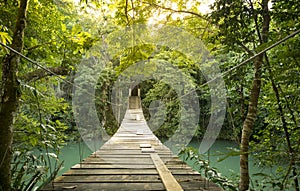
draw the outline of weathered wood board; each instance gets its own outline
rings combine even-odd
[[[139,190],[204,190],[219,191],[223,189],[201,177],[199,173],[194,171],[176,156],[156,138],[149,128],[143,116],[141,109],[128,109],[121,125],[117,133],[98,150],[89,157],[74,166],[62,176],[55,179],[52,183],[45,186],[42,190],[62,190],[107,191],[126,190],[130,191]],[[151,149],[151,152],[143,152],[142,149]],[[133,116],[139,115],[138,121]],[[135,100],[134,104],[139,104]]]

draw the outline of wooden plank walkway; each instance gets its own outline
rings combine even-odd
[[[41,189],[45,191],[54,190],[61,190],[110,191],[129,190],[127,191],[140,190],[168,190],[172,191],[187,190],[202,190],[219,191],[223,189],[201,177],[199,173],[194,171],[170,151],[167,147],[162,144],[149,128],[145,120],[141,109],[128,109],[120,127],[116,134],[97,151],[80,163],[74,166],[60,177],[56,178],[52,183]]]

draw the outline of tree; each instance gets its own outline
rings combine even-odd
[[[256,47],[262,46],[268,42],[269,36],[269,31],[271,18],[269,13],[268,0],[256,1],[248,1],[247,3],[243,1],[221,1],[223,0],[214,2],[214,11],[212,14],[212,18],[219,27],[219,35],[225,38],[222,43],[224,43],[236,50],[240,47],[246,51],[247,51],[250,56],[253,55],[253,51],[248,47],[258,48]],[[264,55],[259,55],[254,60],[254,75],[252,84],[249,104],[246,117],[243,124],[242,131],[240,149],[240,179],[239,190],[248,190],[250,181],[249,176],[249,167],[248,163],[249,149],[249,142],[252,131],[254,127],[255,121],[257,114],[257,109],[261,86],[261,80],[262,68],[264,60]]]
[[[259,97],[261,86],[261,73],[263,63],[264,55],[259,55],[254,61],[254,77],[251,90],[250,100],[246,117],[243,125],[241,141],[240,169],[240,181],[239,188],[241,191],[248,190],[250,182],[249,175],[249,166],[248,162],[249,148],[249,142],[252,131],[254,127],[256,115],[257,115],[257,109]],[[261,4],[262,14],[262,20],[261,31],[258,29],[258,25],[256,26],[258,35],[260,41],[260,45],[268,42],[268,36],[270,24],[270,17],[268,5],[268,0],[262,0]],[[255,14],[254,17],[258,17]]]
[[[83,31],[82,27],[74,24],[78,17],[69,18],[71,12],[65,11],[69,8],[76,9],[63,1],[59,1],[61,7],[47,1],[33,1],[21,0],[18,4],[17,1],[7,2],[1,2],[0,5],[5,15],[1,15],[0,19],[4,21],[1,27],[7,29],[7,33],[1,33],[1,41],[5,40],[10,41],[8,37],[2,34],[8,35],[12,34],[12,40],[10,47],[14,50],[5,49],[1,49],[1,55],[3,55],[1,75],[1,83],[0,124],[1,128],[0,141],[0,184],[3,190],[11,190],[11,176],[10,167],[12,156],[14,122],[21,106],[20,101],[21,96],[24,92],[21,87],[31,87],[29,84],[54,75],[67,75],[74,66],[78,59],[80,59],[83,52],[90,47],[94,40],[89,33]],[[43,68],[36,68],[37,62],[34,62],[24,67],[23,62],[19,53],[22,53],[34,59],[47,62]],[[18,14],[14,14],[16,10]],[[16,20],[13,19],[16,15]],[[16,5],[19,5],[17,9]]]
[[[10,53],[5,56],[2,66],[2,77],[0,113],[0,126],[1,130],[0,139],[0,157],[1,161],[0,170],[0,186],[1,184],[4,191],[9,191],[11,187],[11,178],[10,165],[12,157],[13,126],[14,120],[18,107],[20,94],[19,89],[19,83],[17,77],[17,69],[20,62],[20,56],[10,50]],[[11,46],[18,52],[22,52],[23,48],[24,38],[24,30],[26,26],[26,16],[27,10],[28,0],[21,0],[16,21],[16,25]]]

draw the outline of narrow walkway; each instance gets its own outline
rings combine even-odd
[[[172,154],[170,150],[162,144],[149,128],[144,118],[142,109],[128,109],[122,122],[121,126],[115,135],[98,150],[79,164],[74,166],[62,176],[55,179],[53,183],[46,186],[43,190],[62,190],[109,191],[115,191],[126,190],[130,191],[137,190],[166,190],[170,191],[191,190],[202,190],[219,191],[223,189],[201,177],[199,173],[194,171],[183,162],[176,156]]]

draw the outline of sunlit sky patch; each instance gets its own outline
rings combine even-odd
[[[211,11],[209,7],[215,0],[203,0],[197,1],[193,0],[190,0],[186,1],[186,10],[189,11],[193,6],[197,6],[198,11],[201,13],[205,14],[210,12]],[[160,10],[156,10],[158,11],[155,11],[152,17],[148,19],[148,24],[151,25],[158,23],[165,20],[168,15],[168,13],[167,12],[163,12]],[[162,1],[162,4],[166,7],[170,8],[174,10],[178,10],[178,7],[176,3],[165,0],[166,1]],[[182,19],[187,15],[183,13],[174,13],[170,16],[173,20]]]
[[[186,8],[184,10],[190,11],[191,8],[196,6],[199,12],[203,14],[209,13],[211,11],[209,7],[215,0],[187,0],[185,6],[186,4]],[[103,7],[101,7],[101,11],[97,10],[97,8],[92,5],[89,5],[89,6],[85,8],[85,11],[97,18],[102,15],[103,17],[103,13],[106,14],[110,15],[112,17],[116,16],[115,15],[115,11],[110,9],[109,5],[113,4],[111,0],[104,0],[105,3]],[[156,24],[162,21],[166,20],[167,16],[170,14],[170,11],[166,11],[157,9],[159,10],[157,10],[153,12],[153,16],[149,18],[148,23],[150,25]],[[179,10],[178,5],[174,2],[167,0],[161,0],[160,4],[166,7],[170,8],[174,10]],[[173,20],[182,19],[188,14],[180,13],[172,13],[171,17]],[[73,0],[74,3],[78,6],[79,6],[80,0]],[[133,16],[131,12],[127,13],[131,16]]]

